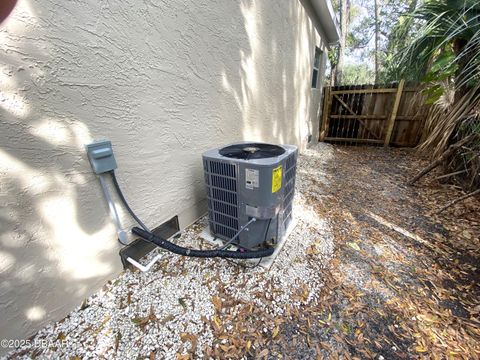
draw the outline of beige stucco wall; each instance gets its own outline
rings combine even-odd
[[[314,45],[324,46],[308,14],[308,2],[265,0],[171,1],[70,2],[57,0],[20,0],[12,14],[0,27],[0,338],[25,338],[48,322],[59,319],[121,270],[115,231],[109,217],[98,180],[92,173],[84,151],[84,144],[105,137],[112,141],[119,166],[118,176],[131,205],[146,223],[153,227],[178,213],[183,227],[205,211],[201,161],[200,154],[207,149],[243,139],[294,144],[305,147],[308,134],[317,139],[320,92],[310,88]],[[123,213],[123,223],[127,229],[133,222]]]

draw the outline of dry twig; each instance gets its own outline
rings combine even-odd
[[[450,202],[439,210],[434,213],[434,214],[438,214],[442,212],[448,208],[459,202],[476,195],[476,194],[480,194],[480,189],[478,189],[458,198]]]
[[[438,166],[451,156],[456,150],[475,138],[478,134],[473,133],[454,144],[450,145],[448,149],[438,158],[434,161],[428,166],[418,173],[417,175],[407,182],[408,185],[412,185],[421,178],[432,170]]]

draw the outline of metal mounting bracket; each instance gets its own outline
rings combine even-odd
[[[147,271],[152,267],[154,263],[160,259],[160,255],[156,257],[148,265],[143,265],[139,263],[140,259],[157,247],[156,245],[140,238],[137,238],[128,245],[122,248],[119,253],[124,269],[128,269],[137,268],[142,271]],[[152,233],[165,239],[169,239],[180,231],[179,225],[178,216],[175,216],[163,223],[152,231]]]

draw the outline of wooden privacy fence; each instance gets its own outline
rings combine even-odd
[[[418,90],[404,87],[404,83],[402,79],[397,86],[385,88],[369,85],[362,85],[331,87],[325,87],[319,140],[351,145],[356,144],[378,144],[400,146],[416,146],[420,139],[427,110],[424,104],[424,97]]]

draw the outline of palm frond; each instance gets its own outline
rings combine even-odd
[[[480,74],[480,6],[479,2],[471,0],[458,1],[440,0],[427,0],[414,12],[410,16],[420,27],[410,42],[401,48],[395,56],[394,65],[398,74],[407,79],[424,79],[438,57],[446,51],[453,48],[457,53],[449,62],[443,65],[446,71],[457,69],[456,79],[458,87],[468,86],[478,79]],[[461,49],[457,48],[460,43]]]

